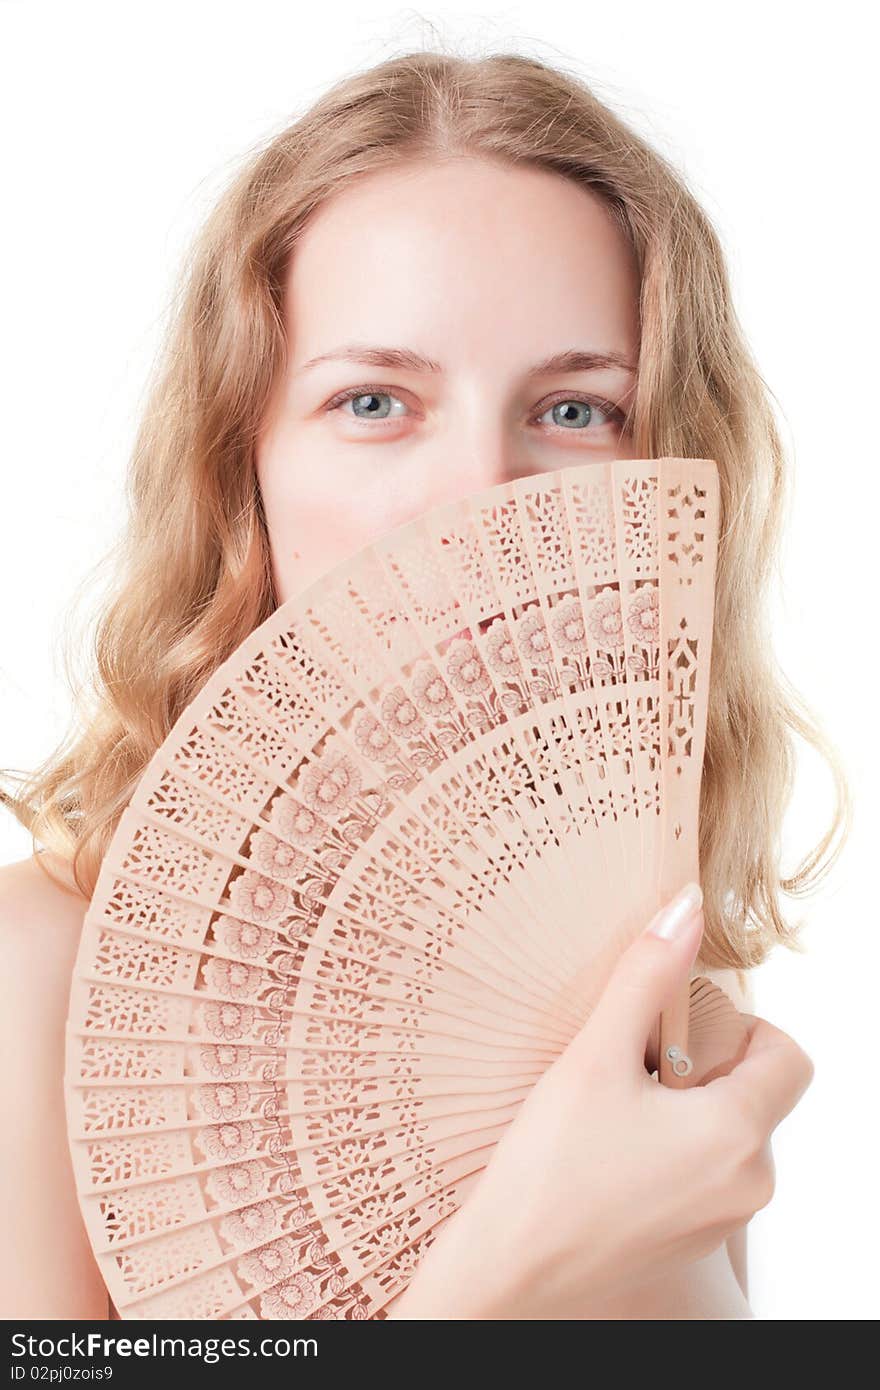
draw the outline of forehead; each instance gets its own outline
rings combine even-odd
[[[469,157],[427,164],[405,164],[365,175],[334,194],[310,216],[291,259],[285,286],[285,315],[292,352],[299,361],[347,339],[371,340],[378,332],[415,347],[439,351],[444,343],[460,354],[490,348],[496,356],[502,343],[519,344],[531,359],[570,340],[630,353],[637,342],[639,287],[634,255],[626,237],[600,196],[555,173],[528,166],[507,166]]]

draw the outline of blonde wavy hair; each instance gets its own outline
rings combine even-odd
[[[286,341],[281,307],[286,268],[310,213],[353,180],[407,160],[429,161],[462,155],[551,170],[602,197],[633,246],[640,274],[641,350],[638,382],[628,422],[638,457],[712,457],[719,466],[722,510],[709,716],[701,800],[700,855],[706,926],[701,958],[707,967],[747,968],[761,962],[776,941],[796,948],[799,926],[783,920],[777,895],[805,894],[829,870],[850,828],[850,796],[837,754],[778,668],[771,653],[765,604],[787,502],[787,465],[765,386],[748,350],[736,317],[719,239],[679,173],[602,103],[579,76],[516,53],[470,57],[416,51],[386,61],[338,82],[300,118],[248,155],[199,231],[175,286],[169,332],[156,363],[130,462],[128,525],[116,551],[114,590],[90,638],[92,671],[75,693],[78,712],[68,737],[49,759],[2,800],[40,843],[64,858],[81,893],[91,897],[109,840],[146,764],[183,709],[214,670],[275,607],[269,545],[255,467],[254,445],[274,384],[285,367]],[[831,767],[837,799],[829,829],[789,878],[779,874],[779,839],[795,770],[794,733],[813,746]]]

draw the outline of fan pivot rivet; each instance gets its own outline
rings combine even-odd
[[[686,1054],[682,1052],[678,1046],[673,1044],[666,1049],[666,1056],[672,1064],[672,1069],[675,1074],[679,1076],[685,1076],[691,1073],[693,1069],[693,1063],[690,1057]]]

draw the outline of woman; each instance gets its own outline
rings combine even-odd
[[[470,60],[414,53],[344,81],[250,161],[217,206],[194,250],[173,329],[136,444],[132,468],[132,519],[117,593],[98,633],[96,698],[81,734],[8,803],[47,852],[3,870],[5,1020],[11,1039],[35,1039],[26,1077],[6,1068],[7,1112],[16,1114],[4,1178],[17,1245],[5,1316],[101,1317],[106,1296],[81,1229],[67,1160],[61,1089],[64,1017],[77,933],[110,836],[142,770],[187,701],[250,631],[311,579],[391,526],[456,496],[522,474],[616,457],[711,456],[720,468],[722,511],[709,724],[701,806],[702,909],[679,918],[685,934],[664,944],[649,932],[627,952],[581,1039],[535,1087],[466,1205],[448,1221],[392,1317],[749,1317],[742,1259],[743,1226],[773,1190],[769,1135],[809,1082],[810,1062],[789,1038],[757,1021],[747,1059],[725,1084],[694,1091],[689,1126],[645,1070],[642,1022],[694,957],[747,1009],[744,975],[779,941],[794,941],[776,896],[811,886],[843,818],[844,784],[830,831],[792,879],[780,882],[775,847],[792,775],[792,729],[827,752],[821,734],[785,693],[768,652],[761,608],[782,508],[783,454],[763,386],[738,330],[717,238],[676,172],[573,78],[519,55]],[[510,1194],[523,1171],[544,1173],[525,1224],[510,1221]]]

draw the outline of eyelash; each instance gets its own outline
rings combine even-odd
[[[543,408],[538,413],[538,417],[551,409],[557,404],[568,401],[575,401],[596,407],[622,426],[625,420],[625,413],[621,408],[602,398],[576,393],[558,393],[554,398],[542,404]],[[331,398],[324,407],[327,412],[337,409],[348,401],[364,395],[374,394],[391,396],[395,399],[402,399],[385,386],[373,385],[364,385],[353,388],[349,388]],[[566,433],[577,433],[578,431],[566,430],[564,426],[550,427]]]

